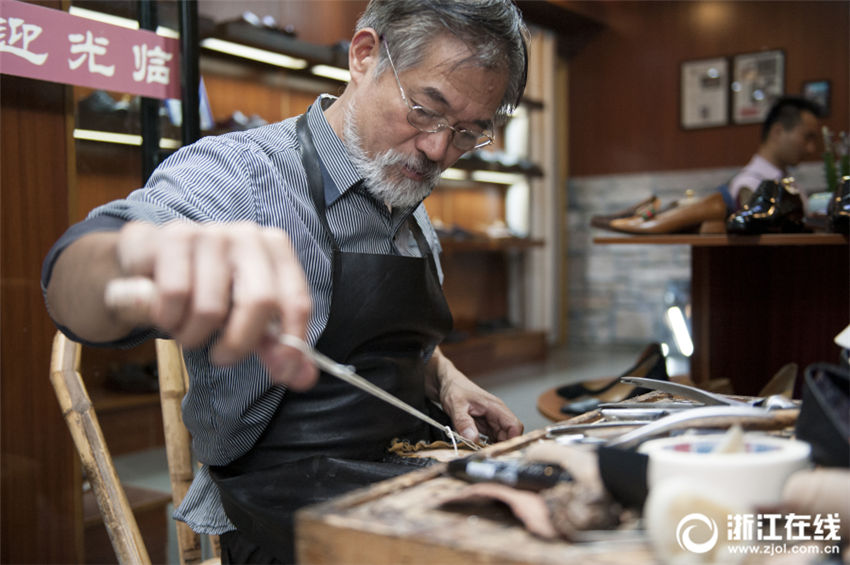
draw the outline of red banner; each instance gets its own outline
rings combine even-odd
[[[65,12],[13,0],[0,0],[0,73],[61,83],[134,94],[159,99],[180,98],[179,41],[145,30],[134,30],[72,15]]]

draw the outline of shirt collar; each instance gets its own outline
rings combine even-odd
[[[324,180],[332,180],[333,188],[326,186],[325,190],[327,203],[329,205],[348,190],[360,180],[360,176],[355,169],[350,159],[347,149],[340,138],[336,134],[326,119],[323,110],[336,100],[334,96],[323,94],[318,97],[311,106],[307,114],[307,120],[321,163]]]

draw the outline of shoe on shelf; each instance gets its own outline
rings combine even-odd
[[[741,210],[729,217],[726,223],[726,229],[728,233],[745,235],[758,235],[768,233],[799,233],[805,231],[803,202],[798,190],[794,185],[794,178],[788,177],[779,182],[771,180],[762,181],[759,186]]]
[[[667,234],[696,232],[703,233],[724,233],[723,223],[726,218],[727,210],[722,194],[717,191],[690,204],[673,206],[650,218],[641,216],[613,219],[609,224],[608,229],[623,233],[656,235]]]
[[[651,195],[647,199],[612,214],[604,215],[595,215],[591,217],[590,223],[592,227],[596,227],[602,229],[609,229],[610,222],[615,219],[625,218],[635,216],[640,216],[648,219],[656,215],[659,211],[661,207],[661,201],[657,196]]]

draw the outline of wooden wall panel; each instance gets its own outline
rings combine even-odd
[[[2,496],[0,500],[0,561],[7,563],[78,563],[81,557],[82,531],[80,522],[73,518],[80,509],[80,475],[73,446],[48,377],[52,337],[55,330],[46,313],[40,289],[40,270],[43,257],[68,224],[67,152],[65,107],[68,87],[4,75],[0,84],[2,131],[0,142],[2,161],[2,305],[0,316],[2,324],[0,397],[2,404]]]
[[[848,79],[850,64],[850,2],[815,1],[723,2],[559,2],[603,22],[607,27],[569,61],[570,163],[572,176],[699,168],[744,166],[759,145],[760,125],[739,125],[687,131],[679,127],[679,65],[686,60],[726,56],[769,49],[783,49],[786,56],[786,94],[799,93],[804,80],[829,79],[832,83],[832,113],[825,121],[834,131],[847,130],[850,125]]]

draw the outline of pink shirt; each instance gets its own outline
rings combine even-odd
[[[738,201],[739,194],[742,187],[748,187],[754,192],[763,180],[780,180],[784,176],[783,171],[756,153],[750,161],[729,183],[729,192],[739,208],[744,204]]]

